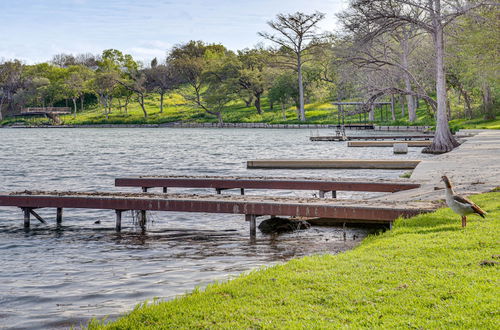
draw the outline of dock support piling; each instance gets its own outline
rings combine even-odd
[[[115,228],[116,232],[120,232],[121,230],[122,211],[123,210],[115,210],[116,214],[116,224]]]
[[[146,187],[142,187],[142,190],[145,194],[148,190],[148,188]]]
[[[244,188],[240,188],[241,195],[245,195],[245,193]]]
[[[218,188],[217,188],[216,189],[216,194],[219,194],[220,196],[222,189]]]
[[[47,224],[47,222],[39,215],[32,209],[30,208],[29,210],[30,214],[34,216],[37,220],[44,224]]]
[[[324,198],[325,196],[325,191],[320,190],[319,192],[319,196],[320,198]]]
[[[56,213],[56,223],[58,226],[62,224],[63,209],[61,208],[57,208]]]
[[[30,209],[28,208],[22,208],[22,209],[24,213],[24,228],[30,228]]]
[[[255,238],[256,236],[256,215],[248,214],[245,215],[245,220],[250,222],[250,236],[251,238]]]
[[[343,240],[346,241],[346,224],[344,221],[343,226]]]
[[[163,187],[163,193],[165,193],[166,195],[167,191],[167,187]]]
[[[337,191],[332,191],[332,198],[337,198]]]
[[[146,227],[146,223],[147,219],[146,212],[145,210],[141,210],[140,213],[139,224],[142,230],[145,231]]]

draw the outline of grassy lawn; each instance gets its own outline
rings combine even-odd
[[[156,302],[139,306],[129,314],[110,324],[92,322],[89,329],[107,328],[112,329],[136,329],[140,328],[161,329],[224,328],[228,329],[281,328],[414,328],[423,329],[454,328],[495,329],[500,323],[500,288],[499,284],[500,256],[499,236],[500,228],[500,191],[471,197],[488,212],[488,218],[470,217],[467,228],[461,228],[460,217],[447,208],[409,219],[397,221],[392,231],[370,237],[354,250],[337,255],[317,255],[293,260],[284,264],[255,271],[228,282],[214,284],[169,302]]]

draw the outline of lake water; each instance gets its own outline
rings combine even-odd
[[[62,229],[55,229],[54,209],[42,209],[38,212],[50,222],[47,226],[32,220],[32,230],[23,231],[21,210],[13,208],[0,208],[0,328],[66,328],[83,324],[93,317],[101,318],[109,315],[111,319],[129,310],[143,300],[169,299],[214,281],[224,281],[243,272],[310,254],[337,253],[353,247],[369,232],[364,229],[350,229],[344,242],[341,227],[314,227],[310,230],[272,237],[258,233],[256,242],[250,241],[248,224],[241,215],[227,215],[187,213],[151,213],[147,234],[141,234],[130,213],[124,216],[122,234],[114,233],[114,211],[65,209]],[[332,134],[331,130],[310,131],[303,129],[145,129],[0,129],[0,191],[36,190],[111,191],[139,191],[139,189],[114,187],[114,177],[142,175],[202,175],[283,176],[350,178],[398,178],[404,171],[378,170],[246,170],[246,160],[268,158],[352,158],[421,159],[429,156],[420,153],[421,148],[410,148],[409,155],[392,155],[392,148],[347,148],[345,143],[308,141],[310,134]],[[313,196],[311,191],[248,191],[247,194],[270,194],[286,196]],[[365,193],[339,192],[338,198],[364,198]],[[169,189],[169,192],[214,193],[208,190]],[[369,131],[351,131],[352,135],[377,134]]]

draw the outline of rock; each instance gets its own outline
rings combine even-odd
[[[394,143],[393,146],[393,153],[396,154],[407,154],[408,152],[408,143]]]
[[[277,234],[299,230],[309,229],[311,225],[307,222],[302,220],[293,220],[284,218],[275,217],[268,219],[261,222],[258,227],[261,232],[265,234]]]

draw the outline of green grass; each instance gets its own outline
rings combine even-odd
[[[463,119],[457,119],[450,121],[450,127],[456,130],[461,129],[500,129],[500,118],[493,120],[486,120],[482,118],[477,118],[469,120]]]
[[[441,209],[433,213],[397,221],[393,230],[369,237],[356,249],[337,255],[317,255],[293,260],[287,263],[252,272],[229,282],[212,284],[204,290],[200,289],[172,301],[140,305],[127,315],[112,323],[92,322],[88,328],[127,329],[174,329],[213,328],[234,329],[287,328],[402,328],[439,329],[443,328],[486,329],[498,328],[500,300],[499,265],[481,265],[484,260],[499,262],[500,191],[471,197],[489,213],[485,220],[471,216],[467,228],[462,228],[460,218],[448,209]]]

